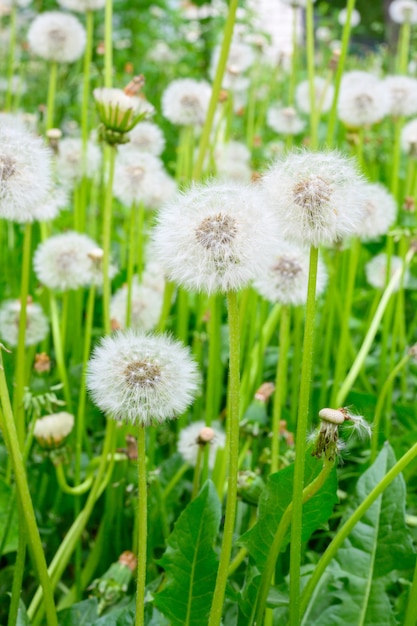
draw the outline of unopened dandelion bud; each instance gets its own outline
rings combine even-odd
[[[140,110],[140,99],[134,96],[130,96],[121,89],[113,88],[97,88],[93,92],[99,117],[102,124],[100,131],[101,138],[111,145],[115,145],[123,143],[127,143],[129,139],[126,135],[140,120],[144,119],[146,113]]]
[[[60,412],[58,413],[52,414],[39,419],[36,421],[34,429],[34,436],[41,447],[50,450],[58,448],[62,445],[73,429],[74,425],[74,417],[72,414],[65,412]]]
[[[46,135],[50,148],[56,153],[58,152],[59,142],[62,136],[62,132],[60,129],[56,128],[52,128],[47,131]]]
[[[267,382],[262,384],[256,392],[254,397],[255,399],[263,402],[267,402],[275,390],[275,385],[271,382]]]
[[[39,374],[43,373],[47,373],[50,371],[51,367],[51,360],[50,358],[47,354],[43,352],[35,355],[35,359],[34,368],[35,372]]]
[[[238,472],[238,480],[237,491],[238,495],[242,501],[253,506],[257,506],[261,495],[265,487],[265,484],[262,478],[255,472],[248,470]]]
[[[198,435],[197,439],[197,443],[204,446],[205,445],[209,443],[215,438],[216,434],[214,430],[210,427],[206,427],[202,428]]]
[[[94,597],[98,597],[98,615],[102,614],[104,610],[118,602],[125,596],[137,566],[137,560],[134,554],[129,551],[122,553],[117,562],[112,564],[108,570],[99,578],[94,580],[89,589]]]

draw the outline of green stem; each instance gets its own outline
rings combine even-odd
[[[217,414],[218,409],[219,383],[218,379],[219,363],[221,362],[220,355],[220,335],[221,329],[219,305],[220,305],[219,297],[215,294],[210,297],[209,307],[210,315],[208,323],[208,362],[206,392],[206,403],[205,417],[206,425],[210,426]]]
[[[280,327],[279,346],[276,375],[276,384],[273,408],[272,436],[271,455],[271,473],[278,472],[279,460],[280,430],[280,424],[282,413],[282,408],[285,401],[285,397],[284,393],[287,376],[287,359],[289,344],[290,310],[288,305],[283,305],[281,311]]]
[[[185,463],[184,463],[174,475],[167,485],[166,486],[162,494],[164,499],[166,499],[179,481],[189,468],[189,464]]]
[[[106,0],[105,9],[105,37],[104,80],[104,86],[109,89],[112,85],[113,61],[113,43],[112,28],[113,8],[113,4],[112,0]]]
[[[107,187],[105,196],[103,220],[103,311],[104,330],[107,334],[111,332],[110,307],[111,289],[110,272],[109,274],[110,262],[111,240],[112,210],[113,192],[113,186],[116,152],[113,147],[107,146],[106,151],[108,169],[107,182]]]
[[[220,626],[229,565],[232,548],[237,501],[237,486],[239,439],[239,393],[240,383],[239,378],[240,374],[239,369],[240,358],[239,353],[239,314],[237,293],[229,292],[227,296],[228,304],[229,330],[229,376],[227,430],[228,454],[229,460],[228,486],[224,530],[219,565],[209,620],[209,626]]]
[[[10,604],[8,618],[8,626],[16,626],[17,622],[18,612],[23,584],[22,585],[25,568],[27,541],[27,537],[25,525],[22,515],[21,505],[19,503],[19,528],[18,545],[13,572],[13,579]]]
[[[379,327],[381,321],[392,294],[398,286],[404,271],[409,265],[414,254],[415,250],[411,248],[406,256],[403,267],[398,269],[392,276],[387,286],[384,291],[376,311],[360,349],[354,362],[340,389],[336,399],[336,406],[342,406],[358,375],[370,350],[371,346]]]
[[[63,492],[72,495],[76,496],[81,495],[85,493],[89,490],[92,485],[93,481],[93,476],[91,475],[82,483],[72,487],[67,483],[64,471],[62,464],[57,464],[59,465],[55,466],[57,480],[60,487]]]
[[[310,115],[310,119],[311,149],[314,150],[318,148],[318,117],[316,113],[316,98],[314,77],[315,79],[314,64],[314,21],[313,0],[307,0],[306,11],[306,42],[307,64],[309,87]]]
[[[193,483],[192,488],[191,500],[194,500],[198,494],[200,485],[200,481],[202,466],[206,450],[208,450],[207,446],[199,445],[198,446],[196,462],[194,469]]]
[[[21,512],[25,521],[29,543],[34,562],[44,594],[44,602],[48,626],[58,626],[58,624],[51,582],[47,569],[46,562],[38,529],[34,510],[27,481],[20,447],[12,412],[7,385],[4,373],[2,351],[0,347],[0,396],[2,409],[0,413],[0,418],[2,431],[7,433],[6,440],[11,458],[21,506]]]
[[[298,9],[294,6],[292,9],[292,44],[291,67],[291,72],[289,82],[288,105],[293,107],[295,98],[295,92],[297,81],[298,50],[297,32],[298,14]]]
[[[316,564],[312,575],[303,591],[300,601],[300,609],[301,615],[304,615],[309,602],[314,591],[320,579],[330,562],[335,556],[338,550],[352,531],[355,526],[370,507],[392,482],[405,468],[411,462],[417,457],[417,444],[416,442],[387,473],[381,481],[373,489],[350,517],[338,531],[336,535],[328,546],[318,563]]]
[[[166,326],[172,303],[173,296],[175,289],[175,284],[172,282],[166,281],[165,286],[161,311],[160,317],[157,325],[156,330],[161,333],[164,332]]]
[[[302,509],[306,442],[309,407],[314,337],[315,305],[315,298],[318,256],[318,248],[312,247],[310,251],[310,260],[308,290],[303,348],[301,376],[296,437],[296,452],[294,472],[293,495],[293,512],[291,532],[290,559],[290,626],[298,626],[299,620],[300,569],[301,565]]]
[[[410,42],[411,26],[410,22],[408,20],[402,24],[401,29],[397,54],[397,69],[399,74],[407,74],[408,60]]]
[[[135,244],[134,246],[135,238],[136,209],[136,205],[134,202],[130,209],[130,216],[128,237],[129,237],[127,267],[127,299],[126,316],[125,327],[129,328],[131,324],[132,300],[133,279],[135,262]]]
[[[417,558],[414,573],[412,584],[409,592],[408,599],[407,607],[404,622],[404,626],[416,626],[416,617],[415,612],[417,600]]]
[[[16,42],[16,26],[17,6],[17,2],[12,2],[9,27],[10,36],[9,41],[8,70],[7,71],[7,88],[5,106],[5,111],[9,111],[12,109],[13,79],[15,58]]]
[[[193,170],[193,178],[197,180],[201,178],[205,157],[210,141],[210,135],[222,85],[223,77],[225,71],[231,43],[239,0],[230,0],[227,20],[225,25],[219,59],[213,83],[211,97],[205,122],[202,131],[200,142],[198,155]]]
[[[58,308],[55,296],[51,289],[49,290],[50,310],[52,331],[55,354],[59,375],[63,384],[64,395],[68,412],[72,413],[72,401],[64,355],[61,334],[59,324],[59,317]]]
[[[58,66],[56,61],[52,61],[50,66],[49,81],[47,103],[46,132],[47,131],[54,127],[54,118],[55,100],[57,84]]]
[[[146,432],[144,427],[139,426],[138,431],[138,456],[137,460],[138,466],[138,508],[137,512],[138,520],[137,526],[138,534],[138,552],[137,583],[136,610],[135,626],[144,626],[144,616],[146,573],[147,539],[147,489],[146,466]]]
[[[85,176],[86,166],[86,149],[89,131],[89,110],[90,88],[90,69],[92,57],[94,18],[94,12],[91,10],[87,10],[86,15],[86,44],[83,67],[83,93],[81,115],[81,125],[83,149],[83,163],[84,161],[83,173]]]

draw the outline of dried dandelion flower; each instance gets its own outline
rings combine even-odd
[[[20,300],[7,300],[2,303],[0,307],[0,336],[7,344],[14,347],[18,345],[19,325],[21,308],[21,304]],[[28,301],[26,308],[26,315],[25,346],[35,345],[44,340],[49,331],[49,323],[42,309],[38,304]]]
[[[175,80],[169,84],[162,96],[162,111],[164,116],[173,124],[185,126],[202,125],[205,121],[211,94],[211,86],[205,81],[199,81],[192,79],[187,78]]]
[[[296,111],[293,107],[287,107],[283,108],[281,107],[271,106],[267,111],[267,123],[270,128],[280,134],[287,135],[297,135],[303,132],[306,126],[305,122],[299,117]]]
[[[218,449],[224,449],[226,440],[225,434],[218,424],[214,423],[211,427],[207,427],[203,421],[197,421],[183,428],[180,432],[177,444],[177,450],[188,464],[195,466],[197,462],[199,447],[204,447],[209,444],[209,457],[208,461],[211,470],[214,466]]]
[[[41,418],[36,421],[34,429],[34,436],[39,444],[42,448],[51,449],[59,447],[69,435],[72,431],[74,426],[74,416],[67,412],[59,412]]]
[[[86,42],[86,33],[84,28],[80,21],[74,16],[67,13],[56,11],[48,11],[38,15],[30,25],[28,33],[28,41],[30,49],[37,55],[46,60],[50,61],[66,63],[71,63],[79,59],[83,54]]]
[[[115,419],[143,426],[147,426],[177,417],[191,404],[197,389],[199,379],[196,365],[190,355],[189,349],[165,335],[155,336],[136,333],[128,330],[102,339],[100,345],[96,347],[88,364],[87,385],[94,401],[100,409]]]
[[[339,437],[339,428],[343,430],[346,426],[357,433],[361,439],[371,434],[371,428],[362,416],[354,415],[346,408],[333,409],[331,408],[325,408],[320,410],[319,415],[321,421],[318,429],[312,434],[311,439],[314,443],[312,455],[318,458],[324,457],[329,461],[333,461],[341,452],[345,447],[345,443]]]

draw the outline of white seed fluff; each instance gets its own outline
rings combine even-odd
[[[417,23],[417,2],[414,0],[394,0],[389,6],[389,14],[392,20],[393,21],[401,24],[408,21],[411,25]]]
[[[387,255],[384,253],[380,253],[365,265],[365,272],[368,283],[373,287],[377,289],[384,289],[387,283],[392,278],[393,274],[399,271],[403,266],[403,262],[401,258],[395,255],[391,256],[390,267],[390,275],[387,279]],[[405,270],[402,283],[405,285],[408,281],[409,277],[409,271]],[[399,282],[395,290],[396,292],[400,287],[401,281]]]
[[[354,8],[351,14],[350,26],[353,28],[359,25],[361,18],[360,13],[355,9]],[[338,20],[339,24],[343,25],[346,23],[347,17],[347,9],[343,9],[339,12],[338,16]]]
[[[101,162],[101,152],[99,147],[91,141],[88,141],[86,146],[87,154],[86,152],[85,172],[83,172],[83,147],[81,138],[71,137],[65,137],[59,141],[57,154],[55,160],[57,173],[61,179],[67,183],[71,183],[81,180],[84,173],[88,178],[93,178],[99,170]]]
[[[158,223],[154,231],[155,253],[165,268],[170,279],[188,289],[210,293],[241,289],[263,271],[276,245],[276,234],[278,227],[276,217],[258,188],[237,183],[220,183],[212,182],[205,185],[195,185],[186,192],[178,195],[174,201],[165,205],[159,213]]]
[[[364,183],[361,187],[361,201],[364,207],[364,215],[359,225],[357,234],[360,239],[365,241],[375,239],[387,233],[391,225],[395,222],[397,211],[397,204],[395,199],[382,184],[376,183]]]
[[[197,421],[183,428],[180,432],[177,444],[177,450],[185,461],[192,466],[196,465],[199,447],[198,440],[201,432],[205,433],[205,425],[204,421]],[[214,467],[217,451],[219,448],[224,450],[226,438],[225,434],[218,424],[214,423],[211,427],[214,434],[213,438],[205,445],[209,445],[209,456],[208,460],[210,469]]]
[[[328,112],[332,104],[334,93],[334,87],[326,80],[318,76],[314,78],[314,97],[316,110],[322,113]],[[297,106],[303,113],[308,114],[310,113],[310,90],[309,81],[305,80],[298,84],[295,94],[296,102]]]
[[[0,336],[9,346],[17,346],[18,340],[19,324],[21,305],[20,300],[7,300],[2,303],[0,307]],[[29,302],[26,307],[26,313],[27,317],[26,321],[25,342],[25,346],[35,345],[42,341],[49,332],[49,323],[41,307],[37,303]]]
[[[84,28],[80,21],[74,16],[70,14],[57,11],[48,11],[38,15],[32,22],[28,32],[28,41],[30,49],[37,55],[45,60],[66,63],[72,63],[79,59],[83,54],[86,42],[86,33]]]
[[[397,76],[387,76],[384,81],[389,93],[391,101],[390,104],[390,113],[394,116],[410,116],[417,113],[417,79],[406,76],[395,75]]]
[[[101,410],[115,419],[144,426],[174,418],[184,412],[192,402],[198,387],[199,378],[196,364],[191,358],[189,349],[165,335],[155,336],[136,333],[130,330],[103,338],[100,345],[96,347],[88,364],[87,385],[94,401]]]
[[[165,147],[165,139],[162,131],[158,125],[152,122],[142,121],[133,128],[128,134],[130,142],[119,147],[119,151],[122,152],[132,148],[138,151],[151,154],[155,156],[160,156]]]
[[[97,10],[102,9],[105,5],[105,0],[57,0],[58,4],[62,7],[66,9],[72,10],[77,12],[84,13],[91,10]]]
[[[163,169],[162,161],[158,157],[131,149],[131,150],[122,152],[117,156],[116,160],[113,189],[115,197],[127,206],[141,202],[147,206],[154,193],[160,182],[158,175]],[[157,181],[155,184],[155,177]]]
[[[263,186],[270,201],[275,209],[280,222],[280,233],[283,238],[297,242],[303,246],[309,245],[316,246],[335,243],[346,237],[355,233],[363,216],[363,209],[359,201],[360,195],[359,184],[362,180],[354,162],[335,151],[318,153],[311,153],[304,151],[291,153],[286,157],[275,162],[263,178]]]
[[[385,82],[380,80],[375,76],[366,72],[352,71],[345,74],[342,80],[339,96],[338,105],[338,112],[340,120],[348,126],[355,128],[373,124],[380,121],[388,114],[391,104],[391,97]]]
[[[280,134],[285,135],[297,135],[303,132],[306,126],[305,122],[298,115],[296,111],[293,107],[286,107],[270,106],[267,111],[267,123],[270,128]]]
[[[157,289],[153,289],[138,282],[137,276],[135,276],[132,282],[131,299],[131,314],[130,327],[134,330],[149,331],[154,329],[159,319],[161,311],[163,298],[163,293]],[[112,297],[110,307],[110,314],[112,321],[116,322],[122,330],[126,329],[128,292],[127,285],[123,285]]]
[[[417,153],[417,119],[414,119],[403,126],[401,133],[401,146],[403,151],[416,159]]]
[[[37,420],[34,429],[34,436],[42,447],[52,447],[60,445],[65,438],[72,432],[74,425],[74,416],[67,412],[59,412],[57,413],[48,415]]]
[[[189,78],[173,80],[165,90],[162,96],[162,111],[164,116],[173,124],[186,126],[191,125],[203,125],[207,113],[211,92],[211,86],[205,81],[199,81]]]

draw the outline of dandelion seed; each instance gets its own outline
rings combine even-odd
[[[30,49],[37,55],[46,60],[65,63],[71,63],[79,59],[82,55],[84,51],[86,40],[86,35],[84,27],[76,17],[69,14],[57,11],[48,11],[38,15],[31,24],[28,33],[28,41]]]
[[[7,300],[2,303],[0,307],[0,335],[7,344],[14,347],[18,345],[19,328],[21,305],[20,300]],[[37,304],[29,300],[26,306],[26,319],[25,342],[26,346],[36,345],[45,339],[49,331],[49,323],[41,307]]]

